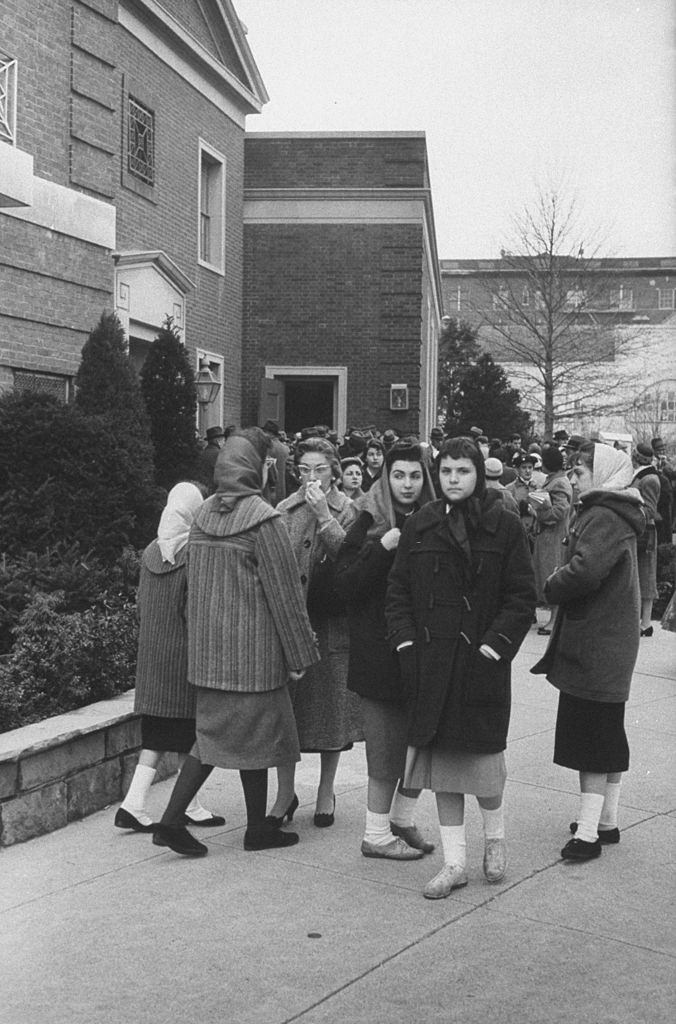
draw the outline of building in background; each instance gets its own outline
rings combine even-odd
[[[268,98],[231,0],[62,0],[33,9],[25,0],[5,0],[0,33],[0,387],[48,391],[68,400],[84,341],[104,310],[115,309],[128,333],[131,357],[138,368],[165,317],[173,317],[197,369],[203,359],[223,385],[202,426],[241,418],[243,176],[245,116],[259,111]]]
[[[437,417],[437,345],[441,311],[441,292],[425,138],[423,132],[253,133],[245,139],[243,417],[248,421],[275,419],[288,431],[323,422],[343,433],[347,425],[393,427],[402,433],[416,431],[426,438]]]
[[[570,339],[567,353],[564,344],[560,347],[560,372],[555,403],[555,425],[571,433],[608,438],[632,436],[636,440],[648,440],[657,434],[676,445],[676,258],[649,258],[565,259],[561,262],[558,309],[563,339]],[[440,260],[445,315],[467,322],[477,329],[480,342],[507,371],[511,384],[521,390],[522,404],[542,431],[542,380],[529,355],[534,345],[524,325],[530,320],[534,325],[554,303],[542,299],[533,283],[536,277],[526,259],[507,254],[497,260]],[[574,351],[581,338],[583,351]]]

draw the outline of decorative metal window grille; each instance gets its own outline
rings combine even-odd
[[[133,175],[150,186],[154,185],[155,171],[154,148],[154,113],[130,96],[128,100],[128,171]]]
[[[49,394],[62,401],[68,401],[69,395],[69,378],[65,377],[21,370],[14,370],[13,374],[14,380],[14,389],[21,393],[28,393]]]
[[[16,99],[17,61],[0,53],[0,139],[12,145],[16,144]]]

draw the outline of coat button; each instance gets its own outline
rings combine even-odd
[[[310,548],[312,543],[310,539],[306,539],[303,543],[303,546],[306,548]]]
[[[302,584],[305,584],[307,581],[307,576],[304,574],[302,574],[300,578]]]

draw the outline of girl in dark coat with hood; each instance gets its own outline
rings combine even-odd
[[[531,624],[536,600],[532,565],[526,537],[518,517],[506,509],[497,492],[485,490],[484,459],[473,439],[458,437],[443,443],[439,455],[439,484],[443,498],[424,507],[405,524],[389,580],[385,611],[392,648],[399,652],[401,671],[409,696],[408,753],[404,784],[407,788],[431,788],[436,794],[445,864],[423,891],[426,899],[446,898],[453,889],[467,884],[465,865],[464,794],[473,793],[479,800],[485,827],[484,874],[489,881],[500,881],[506,868],[502,798],[506,774],[504,756],[510,712],[510,665]]]
[[[622,773],[629,767],[629,751],[624,726],[624,713],[639,645],[639,589],[635,541],[647,522],[638,490],[629,486],[632,481],[632,466],[628,455],[605,444],[587,444],[574,456],[573,471],[581,499],[569,533],[566,564],[548,577],[544,591],[551,604],[559,606],[552,636],[545,655],[530,671],[543,674],[560,691],[553,762],[579,772],[581,794],[577,821],[570,825],[575,835],[560,852],[564,859],[587,860],[600,855],[601,845],[619,843],[617,817]]]
[[[404,773],[407,723],[404,692],[400,681],[397,655],[390,650],[384,611],[388,574],[393,563],[403,526],[409,516],[434,497],[434,491],[420,446],[402,442],[394,445],[387,453],[384,469],[365,495],[357,501],[358,519],[351,527],[339,552],[336,567],[336,585],[347,603],[350,638],[347,688],[360,695],[368,770],[366,826],[361,848],[363,856],[400,860],[416,859],[434,850],[433,844],[424,839],[413,821],[419,790],[396,789]]]

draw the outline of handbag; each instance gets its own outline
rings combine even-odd
[[[335,562],[325,553],[322,558],[314,565],[311,572],[306,601],[308,613],[311,619],[329,616],[346,614],[346,604],[336,589],[335,580]]]

